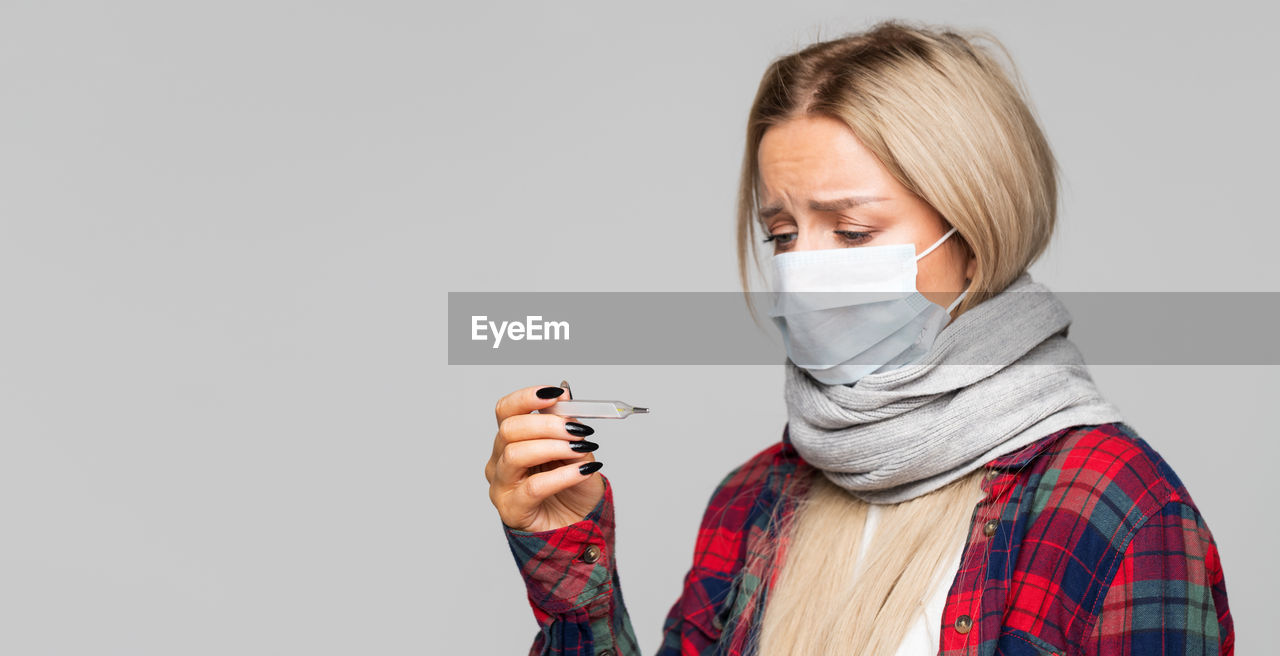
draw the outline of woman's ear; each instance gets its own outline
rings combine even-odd
[[[966,287],[976,276],[978,263],[973,250],[968,241],[962,239],[960,243],[962,247],[961,252],[966,259],[965,276],[965,281]]]

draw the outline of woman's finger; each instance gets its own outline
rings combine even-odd
[[[499,436],[507,444],[528,440],[544,438],[557,438],[569,440],[575,440],[587,437],[595,433],[593,428],[562,416],[541,414],[524,414],[510,416],[499,424]]]
[[[591,453],[582,458],[551,470],[530,475],[512,489],[513,502],[524,508],[533,508],[541,504],[549,497],[587,481],[603,464],[595,460]]]
[[[548,407],[558,402],[565,392],[564,388],[557,386],[549,386],[544,385],[523,388],[510,393],[499,399],[495,405],[495,413],[496,421],[500,424],[505,419],[513,415],[526,414]]]
[[[529,475],[528,470],[547,463],[562,460],[576,460],[582,458],[584,454],[593,452],[598,448],[598,444],[583,440],[572,442],[559,439],[532,439],[509,444],[498,460],[495,472],[496,484],[503,486],[513,486]]]

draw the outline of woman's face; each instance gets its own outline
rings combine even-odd
[[[918,255],[950,230],[938,212],[899,183],[841,121],[822,116],[805,116],[771,127],[765,133],[757,151],[763,187],[760,215],[775,253],[892,244],[913,244]],[[976,260],[972,258],[957,232],[919,261],[916,288],[930,301],[946,307],[958,296],[976,271]]]

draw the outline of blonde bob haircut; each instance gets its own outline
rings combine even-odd
[[[755,261],[759,219],[758,147],[767,129],[797,116],[820,115],[842,121],[903,186],[931,205],[956,232],[977,262],[977,273],[963,302],[956,308],[956,316],[1003,289],[1034,262],[1046,248],[1056,221],[1058,165],[1030,107],[1019,75],[1005,47],[990,33],[929,27],[888,19],[863,32],[814,44],[773,61],[765,71],[750,109],[738,195],[737,248],[740,281],[745,291],[749,288],[748,259]],[[980,42],[988,41],[1004,54],[1010,68],[1004,69]]]

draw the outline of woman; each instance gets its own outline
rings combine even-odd
[[[1071,318],[1052,294],[1026,273],[1048,244],[1056,216],[1056,163],[1022,93],[977,37],[887,21],[864,33],[819,43],[775,61],[766,71],[749,116],[739,207],[738,245],[743,285],[757,230],[774,251],[775,316],[787,344],[787,424],[780,441],[727,474],[710,500],[681,595],[666,617],[660,654],[1089,654],[1232,653],[1234,634],[1218,552],[1203,518],[1174,472],[1098,392],[1066,333]],[[570,396],[563,385],[520,389],[497,402],[498,431],[485,474],[540,626],[531,654],[639,654],[613,559],[612,491],[595,458],[591,428],[565,417],[530,413]],[[896,292],[832,302],[804,291]]]

